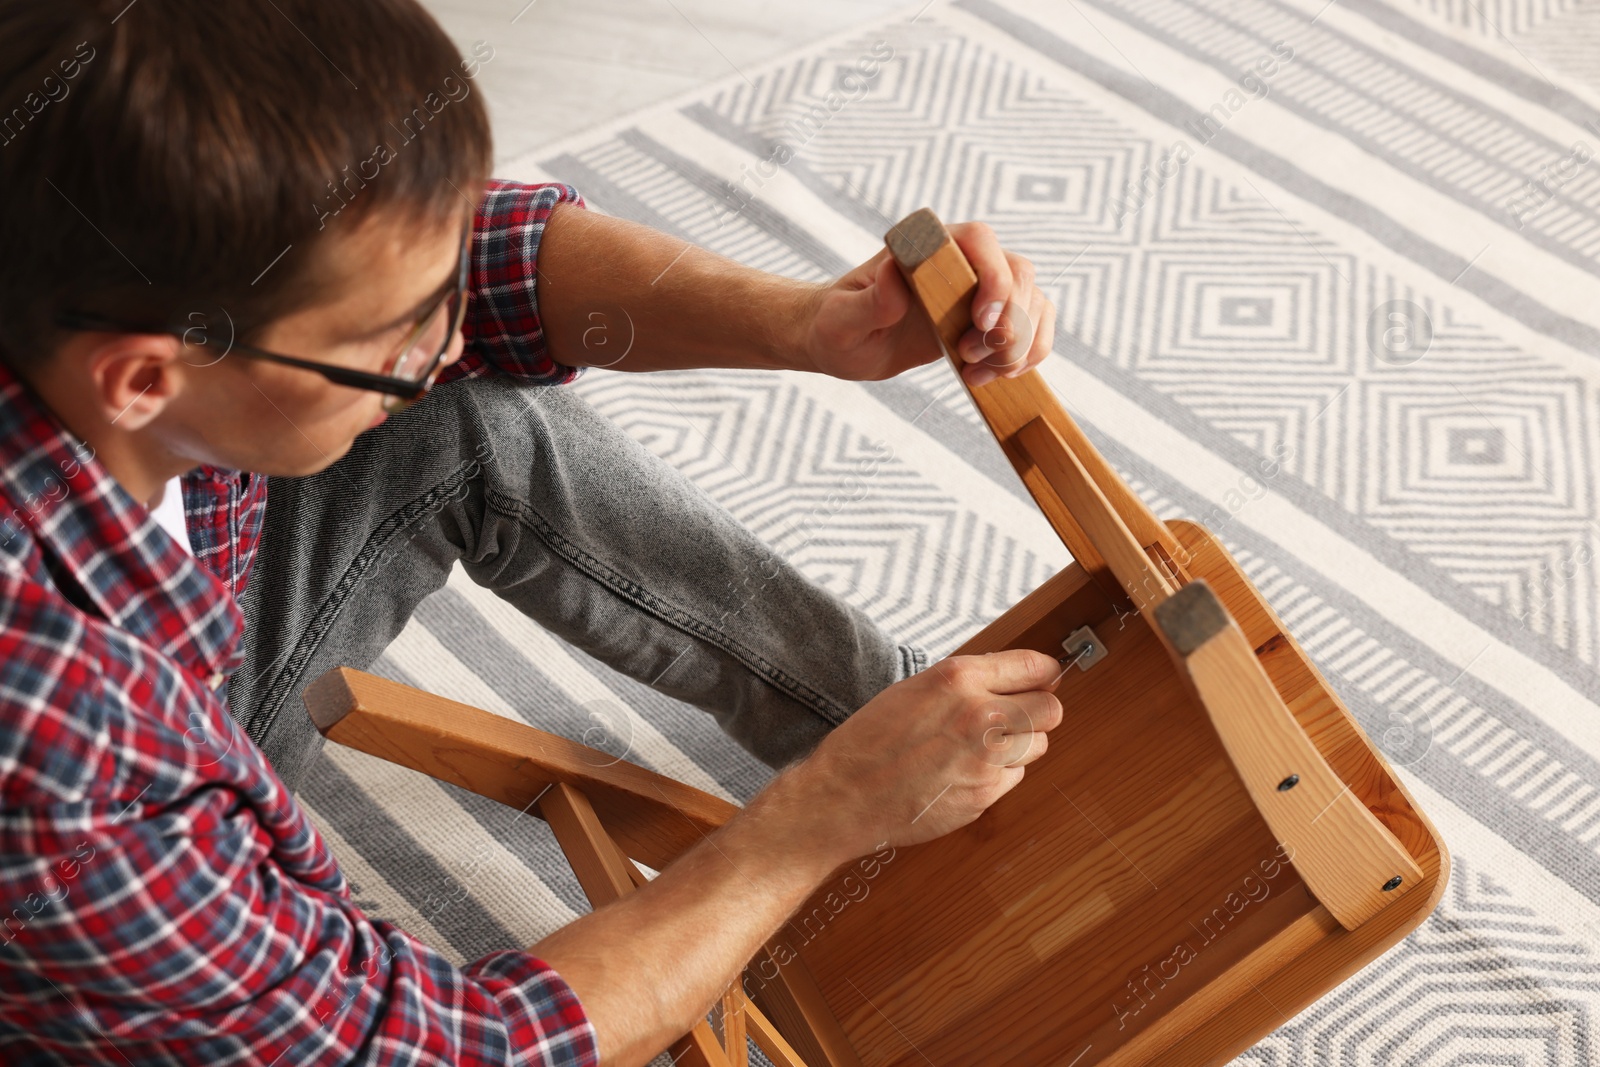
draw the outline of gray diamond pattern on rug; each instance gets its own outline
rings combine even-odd
[[[980,217],[1032,261],[1061,318],[1044,374],[1106,455],[1161,516],[1196,518],[1222,537],[1440,827],[1456,861],[1452,887],[1435,915],[1399,947],[1239,1059],[1240,1064],[1591,1064],[1600,987],[1600,541],[1600,169],[1573,156],[1580,142],[1600,153],[1600,98],[1551,58],[1558,26],[1588,24],[1586,3],[1432,4],[1425,0],[959,0],[910,10],[516,160],[504,177],[572,183],[591,204],[772,272],[824,281],[872,255],[891,222],[924,205],[951,221]],[[944,363],[886,382],[851,384],[789,372],[589,373],[571,388],[688,476],[813,577],[899,635],[943,655],[1069,561]],[[586,907],[543,826],[351,752],[330,750],[305,797],[372,909],[463,958],[535,939]],[[769,775],[695,711],[617,675],[529,623],[458,574],[385,655],[392,676],[577,737],[598,720],[627,733],[632,757],[721,795],[747,800]],[[856,61],[893,51],[864,86]],[[785,143],[792,160],[763,165]]]

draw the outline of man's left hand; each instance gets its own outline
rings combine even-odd
[[[808,302],[808,320],[802,327],[805,362],[813,370],[847,380],[883,380],[942,357],[943,353],[927,316],[914,307],[915,299],[887,247],[822,290]],[[956,355],[962,362],[962,376],[970,386],[984,385],[998,376],[1014,377],[1037,365],[1052,348],[1056,310],[1034,283],[1035,267],[1027,257],[1002,249],[990,225],[975,221],[950,225],[947,229],[979,277],[972,304],[973,324],[958,341]]]

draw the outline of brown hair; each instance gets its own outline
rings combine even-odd
[[[478,198],[493,161],[489,119],[471,80],[494,50],[480,42],[467,60],[417,0],[106,0],[0,0],[0,355],[17,370],[40,364],[57,348],[56,314],[67,309],[153,325],[183,321],[187,303],[225,307],[241,338],[305,302],[323,285],[316,268],[325,238],[386,207],[408,220],[444,220]]]

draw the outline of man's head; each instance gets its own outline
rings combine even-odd
[[[382,394],[335,384],[315,372],[229,352],[236,342],[309,361],[383,374],[403,345],[417,310],[453,284],[462,237],[489,173],[492,151],[487,115],[470,81],[493,51],[482,44],[466,61],[416,0],[249,0],[106,0],[0,0],[0,358],[36,387],[65,422],[103,454],[129,451],[124,470],[181,468],[203,462],[276,474],[306,474],[335,461],[381,412]],[[79,313],[137,329],[62,329],[61,314]],[[186,338],[154,331],[192,327]]]

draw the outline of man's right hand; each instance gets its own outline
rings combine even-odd
[[[827,737],[810,756],[778,776],[762,799],[785,814],[797,844],[847,862],[883,845],[904,846],[930,840],[970,823],[1021,780],[1025,766],[1046,752],[1046,732],[1061,723],[1064,709],[1051,691],[1063,672],[1057,659],[1036,650],[1018,649],[979,655],[950,656],[882,691]]]
[[[1021,779],[1024,766],[1045,752],[1045,731],[1060,723],[1063,709],[1050,690],[1061,675],[1060,663],[1040,651],[1015,650],[984,655],[950,657],[880,693],[828,736],[809,757],[780,774],[748,807],[634,893],[583,916],[532,946],[531,951],[564,977],[578,995],[594,1026],[605,1064],[626,1067],[643,1064],[699,1020],[764,942],[839,867],[885,844],[898,847],[932,839],[969,823]]]

